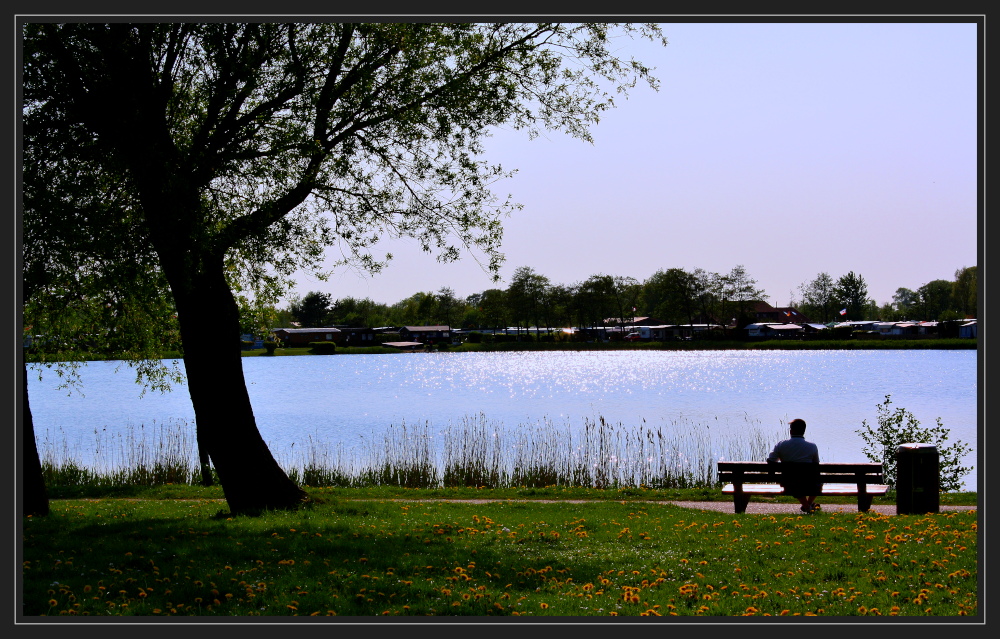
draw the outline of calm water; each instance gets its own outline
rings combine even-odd
[[[548,420],[573,427],[598,417],[627,426],[667,427],[679,421],[705,425],[720,439],[756,426],[766,433],[778,432],[788,420],[799,416],[809,423],[807,438],[818,443],[823,461],[864,461],[861,438],[854,432],[864,420],[876,426],[876,406],[891,394],[893,406],[908,409],[926,426],[941,418],[952,438],[977,445],[977,380],[975,351],[808,351],[622,352],[491,353],[258,357],[243,359],[248,387],[260,431],[277,456],[311,440],[354,447],[382,436],[389,425],[429,424],[432,430],[442,430],[478,413],[509,428]],[[114,432],[130,427],[195,419],[185,386],[168,393],[149,392],[141,398],[132,370],[113,362],[93,362],[82,368],[83,396],[56,389],[59,379],[51,371],[29,381],[30,399],[38,440],[63,441],[84,461],[97,431]],[[976,486],[975,473],[965,478],[967,486]],[[976,466],[975,451],[965,464]]]

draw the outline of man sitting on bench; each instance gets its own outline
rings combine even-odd
[[[767,461],[771,463],[782,462],[781,482],[785,493],[796,497],[800,502],[802,511],[809,514],[819,507],[814,504],[816,497],[822,490],[822,484],[819,478],[819,458],[817,445],[804,439],[806,424],[803,419],[794,419],[789,424],[790,438],[779,442],[768,456]]]

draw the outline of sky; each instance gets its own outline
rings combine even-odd
[[[414,294],[449,287],[461,298],[491,288],[505,288],[516,267],[529,266],[555,284],[572,285],[596,274],[631,276],[642,282],[659,270],[677,267],[725,274],[741,264],[776,307],[801,298],[800,286],[824,271],[836,279],[852,271],[865,279],[870,297],[882,306],[900,286],[914,290],[934,279],[954,280],[955,270],[978,263],[978,29],[974,23],[663,23],[667,47],[622,37],[618,55],[636,58],[656,68],[660,91],[639,85],[592,129],[593,145],[557,132],[532,140],[514,131],[498,131],[487,141],[485,159],[519,171],[494,189],[524,206],[504,221],[502,282],[496,283],[468,252],[459,262],[442,265],[411,241],[385,241],[379,248],[394,254],[391,266],[373,277],[342,267],[326,282],[300,274],[296,294],[316,291],[392,304]]]

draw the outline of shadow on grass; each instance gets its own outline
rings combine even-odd
[[[469,511],[438,505],[432,513],[422,511],[400,525],[400,504],[370,503],[331,503],[305,508],[296,513],[270,513],[258,518],[211,515],[213,504],[174,505],[169,515],[148,503],[109,502],[95,506],[84,521],[74,525],[70,514],[32,522],[24,537],[25,558],[31,568],[24,573],[24,615],[50,614],[54,587],[66,589],[93,614],[122,614],[146,614],[198,602],[198,615],[293,614],[290,607],[303,612],[335,610],[338,615],[379,615],[391,607],[405,614],[463,615],[507,615],[518,598],[534,593],[562,573],[599,575],[608,558],[565,554],[556,538],[544,536],[513,542],[460,525],[454,519],[469,520]],[[100,588],[104,601],[94,602],[81,589]],[[528,506],[512,503],[505,508],[512,514]],[[108,611],[108,600],[117,605]],[[171,514],[188,509],[190,514]]]

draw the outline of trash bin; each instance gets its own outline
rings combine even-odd
[[[939,513],[939,454],[935,445],[922,443],[905,443],[897,447],[896,472],[896,486],[897,514]]]

